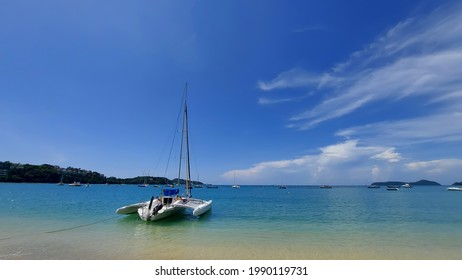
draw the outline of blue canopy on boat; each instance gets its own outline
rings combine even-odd
[[[175,195],[179,193],[179,189],[164,189],[163,191],[163,195],[166,196],[171,196]]]

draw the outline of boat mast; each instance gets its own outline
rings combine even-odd
[[[188,121],[187,114],[186,95],[185,93],[185,110],[184,114],[185,122],[185,128],[186,134],[185,132],[186,139],[185,137],[186,143],[186,193],[189,198],[191,195],[191,186],[190,165],[190,161],[189,142]],[[187,83],[186,86],[187,88]]]
[[[189,198],[191,195],[191,185],[190,168],[189,147],[188,126],[187,106],[186,102],[187,96],[187,82],[185,86],[184,100],[184,104],[183,125],[183,129],[182,134],[183,134],[181,143],[180,158],[179,178],[180,178],[181,168],[181,156],[183,148],[183,141],[185,141],[186,149],[186,160],[185,164],[186,166],[185,191],[186,194]]]
[[[181,175],[182,159],[183,148],[184,134],[185,133],[184,126],[184,115],[183,118],[183,123],[182,134],[180,144],[180,150],[179,163],[178,178],[177,182],[178,188],[180,185]],[[185,96],[185,100],[186,102],[186,98]]]

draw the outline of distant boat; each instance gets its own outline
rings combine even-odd
[[[402,187],[407,188],[412,188],[412,186],[408,183],[406,183],[402,185]]]
[[[59,183],[56,184],[58,185],[64,185],[63,179],[64,173],[62,175]]]
[[[144,173],[143,171],[143,182],[140,182],[138,185],[138,187],[148,187],[149,185],[147,182],[147,177]]]
[[[207,185],[206,189],[207,188],[218,188],[218,186],[211,185]]]
[[[332,188],[332,186],[327,185],[323,185],[319,188],[328,189]]]
[[[387,186],[387,190],[392,191],[397,191],[399,188],[400,187],[394,186]]]
[[[204,187],[202,183],[200,183],[199,176],[197,178],[197,182],[192,184],[193,186],[193,188],[202,188]]]
[[[232,186],[232,188],[240,188],[240,186],[236,184],[236,180],[235,171],[234,169],[234,182]]]
[[[462,188],[460,187],[448,187],[447,190],[450,191],[462,191]]]
[[[72,187],[81,186],[81,183],[76,181],[72,182],[74,183],[69,184],[69,186],[74,186]]]

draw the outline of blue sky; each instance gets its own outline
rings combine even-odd
[[[19,1],[0,1],[0,160],[38,164],[47,163],[99,171],[107,176],[132,177],[148,173],[154,176],[176,177],[178,157],[176,144],[167,166],[185,81],[189,84],[189,111],[193,178],[216,184],[232,184],[234,173],[238,184],[368,184],[374,181],[391,180],[413,181],[425,178],[447,184],[462,180],[462,6],[455,1],[134,1]]]

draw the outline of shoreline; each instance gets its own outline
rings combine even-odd
[[[64,231],[36,232],[32,230],[23,234],[0,239],[0,259],[7,260],[206,260],[210,259],[219,260],[457,260],[462,258],[461,246],[453,246],[458,243],[458,238],[446,239],[452,235],[448,234],[435,240],[433,235],[408,236],[392,235],[386,233],[371,235],[352,231],[343,233],[323,232],[314,234],[283,232],[275,233],[265,232],[257,236],[258,232],[251,231],[222,233],[206,230],[187,230],[183,232],[175,226],[157,227],[134,220],[128,228],[124,228],[115,233],[111,222]],[[401,237],[400,243],[395,241]]]

